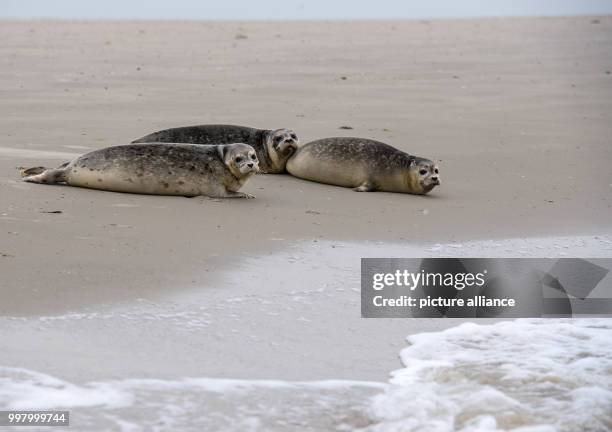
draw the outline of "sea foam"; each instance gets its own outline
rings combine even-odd
[[[612,319],[584,319],[580,320],[519,320],[487,325],[467,323],[440,332],[416,334],[407,338],[410,346],[401,351],[401,359],[405,367],[392,373],[391,386],[382,394],[375,397],[369,413],[376,423],[367,429],[374,431],[507,431],[612,431]]]

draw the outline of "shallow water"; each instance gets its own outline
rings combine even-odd
[[[317,431],[336,430],[399,431],[578,431],[610,431],[612,423],[612,319],[541,320],[520,320],[487,325],[467,323],[441,332],[423,333],[408,337],[410,346],[401,351],[401,357],[405,367],[394,372],[389,384],[338,380],[299,382],[271,380],[232,380],[205,378],[188,378],[177,380],[136,379],[90,382],[78,385],[44,374],[19,368],[0,368],[0,408],[5,409],[69,409],[73,426],[88,431],[211,430],[243,431],[298,430]]]
[[[331,430],[351,430],[369,424],[365,414],[370,395],[380,392],[386,385],[381,383],[338,381],[298,382],[263,380],[231,380],[204,378],[189,378],[178,380],[133,379],[129,380],[94,382],[78,385],[47,375],[22,369],[0,368],[0,406],[9,409],[69,409],[71,413],[71,425],[79,430],[96,431],[114,430],[129,431],[176,430],[187,431],[204,431]]]
[[[465,324],[445,330],[409,336],[409,347],[401,351],[402,368],[393,372],[390,382],[368,382],[373,369],[382,376],[396,367],[395,358],[408,333],[453,326],[453,320],[366,320],[359,318],[359,266],[361,257],[484,256],[612,257],[612,236],[506,240],[418,246],[369,243],[306,242],[270,254],[245,258],[236,270],[216,272],[210,287],[170,294],[161,300],[141,299],[121,305],[106,305],[56,316],[0,317],[0,365],[29,368],[0,367],[0,409],[70,409],[72,429],[97,431],[202,430],[278,430],[465,431],[604,431],[612,428],[612,319],[551,320],[516,320],[489,325]],[[217,376],[239,376],[244,379],[212,379]],[[262,376],[284,379],[258,380]],[[317,378],[343,378],[322,381]]]

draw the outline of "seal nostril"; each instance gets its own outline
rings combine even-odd
[[[248,163],[248,165],[247,163],[248,167],[253,167],[253,163]]]

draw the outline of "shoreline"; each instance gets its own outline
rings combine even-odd
[[[360,376],[378,378],[396,365],[395,356],[406,334],[453,325],[450,321],[369,321],[360,319],[355,266],[363,254],[403,255],[409,246],[442,244],[435,254],[466,255],[468,240],[612,234],[612,149],[609,142],[612,122],[612,68],[608,54],[612,46],[612,17],[587,18],[577,17],[428,22],[265,23],[261,22],[173,23],[12,23],[0,27],[0,132],[0,298],[0,317],[23,316],[24,320],[5,320],[3,364],[22,365],[54,374],[79,361],[78,370],[70,371],[77,379],[96,372],[102,377],[172,375],[178,357],[181,371],[198,376],[339,378],[350,352],[368,357]],[[222,201],[122,194],[68,187],[27,184],[19,180],[16,166],[57,164],[63,156],[124,143],[161,128],[206,123],[242,124],[262,128],[292,128],[304,143],[325,136],[360,136],[383,141],[411,154],[433,159],[440,165],[442,185],[426,197],[375,192],[366,194],[283,176],[263,175],[251,179],[242,190],[257,195],[255,200]],[[325,277],[332,282],[320,293],[306,287],[291,295],[294,266],[302,266],[302,275]],[[38,317],[70,310],[81,313],[87,304],[97,316],[44,321]],[[326,245],[318,257],[299,250],[301,243]],[[333,248],[350,242],[370,242],[366,248]],[[251,309],[235,298],[257,298]],[[108,303],[127,306],[122,310],[103,310]],[[244,280],[224,279],[228,269]],[[250,363],[242,358],[247,348],[254,360]],[[305,253],[305,263],[290,257]],[[32,360],[30,352],[47,353]],[[521,250],[519,240],[508,248]],[[221,358],[208,353],[215,346]]]
[[[191,292],[205,291],[223,282],[234,270],[238,271],[251,261],[271,256],[280,256],[283,263],[293,251],[322,247],[358,250],[361,255],[347,253],[347,258],[357,263],[360,258],[371,257],[423,258],[430,257],[480,257],[486,254],[490,257],[546,257],[540,254],[548,252],[551,257],[567,255],[566,249],[573,248],[583,258],[598,258],[606,255],[606,249],[612,251],[612,246],[606,248],[606,244],[612,244],[612,234],[600,233],[596,235],[556,236],[545,237],[476,239],[449,243],[428,242],[419,244],[390,242],[382,240],[360,241],[341,239],[299,239],[287,244],[284,239],[269,238],[265,243],[234,253],[213,254],[200,261],[198,265],[173,269],[185,274],[169,276],[164,282],[152,280],[149,285],[120,293],[121,286],[103,286],[103,292],[96,292],[99,288],[80,286],[77,292],[73,287],[54,288],[52,295],[71,295],[70,301],[55,302],[39,296],[36,301],[23,297],[24,302],[18,297],[11,296],[11,286],[0,287],[0,292],[6,299],[2,316],[9,318],[64,315],[91,309],[128,305],[137,300],[150,300],[158,301]],[[603,243],[600,245],[590,245],[600,252],[590,252],[588,247],[582,249],[575,244],[580,242]],[[6,263],[15,257],[1,251]],[[541,245],[557,242],[557,250]],[[275,271],[273,264],[268,264],[271,272]],[[352,268],[353,264],[347,264],[345,268]],[[11,304],[11,299],[20,301]],[[312,255],[309,260],[317,260]]]
[[[88,307],[33,315],[0,317],[0,365],[22,367],[79,382],[130,377],[176,379],[186,376],[204,376],[222,378],[299,380],[342,379],[384,381],[388,373],[399,365],[397,355],[409,334],[442,330],[466,322],[489,324],[507,319],[361,318],[360,257],[483,257],[612,257],[612,234],[594,237],[566,237],[439,244],[430,244],[426,250],[403,244],[376,243],[306,242],[279,250],[257,255],[246,255],[229,266],[223,265],[210,273],[207,284],[181,288],[176,286],[164,293],[155,292],[108,304],[90,303]],[[356,358],[363,360],[358,366],[346,369],[345,364]],[[27,355],[35,351],[39,356]]]

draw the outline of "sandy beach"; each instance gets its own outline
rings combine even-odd
[[[23,368],[93,388],[92,380],[211,378],[291,380],[359,380],[368,395],[400,365],[397,357],[409,334],[443,330],[460,324],[463,320],[361,320],[359,313],[359,257],[373,256],[612,256],[612,17],[577,17],[419,21],[305,22],[119,22],[3,21],[0,29],[0,367]],[[357,136],[376,139],[438,162],[443,184],[427,196],[357,192],[280,175],[256,175],[242,190],[257,196],[253,201],[135,195],[23,183],[19,178],[18,166],[54,166],[93,149],[122,144],[159,129],[206,123],[240,124],[261,128],[293,128],[303,143],[322,137]],[[331,391],[344,398],[343,384]]]
[[[408,22],[222,23],[190,22],[178,23],[4,22],[0,28],[1,125],[0,158],[2,272],[3,276],[1,313],[24,314],[64,310],[85,304],[131,298],[171,286],[204,285],[214,257],[226,264],[238,253],[266,250],[301,239],[376,240],[415,243],[539,235],[596,234],[610,230],[612,194],[611,146],[612,80],[609,52],[612,46],[612,18],[564,18]],[[382,140],[409,152],[439,161],[443,184],[427,198],[384,193],[362,194],[283,176],[257,176],[243,190],[257,195],[257,200],[213,202],[209,200],[140,196],[20,183],[16,167],[24,165],[55,165],[87,150],[124,143],[161,128],[202,123],[234,123],[266,128],[292,127],[304,142],[327,136],[357,135]]]

